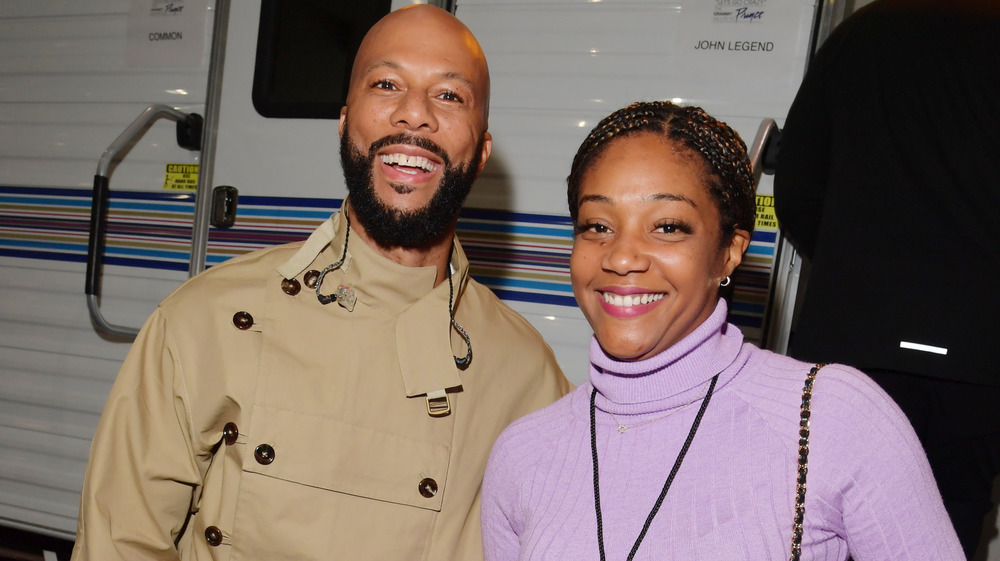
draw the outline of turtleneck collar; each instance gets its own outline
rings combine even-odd
[[[740,370],[736,360],[742,347],[743,337],[739,329],[726,323],[727,305],[721,298],[711,316],[691,333],[665,351],[648,359],[631,362],[619,361],[606,354],[594,336],[590,348],[590,382],[598,391],[596,405],[599,409],[616,414],[642,414],[663,411],[684,405],[703,396],[712,377],[721,373],[715,391],[722,387]]]

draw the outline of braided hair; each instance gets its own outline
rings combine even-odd
[[[614,140],[642,133],[661,134],[677,148],[694,155],[702,164],[706,186],[720,213],[723,245],[731,241],[735,229],[743,229],[752,235],[756,210],[755,188],[752,179],[751,166],[744,143],[737,133],[726,124],[711,117],[702,108],[691,106],[682,107],[667,101],[637,102],[618,110],[601,120],[581,145],[573,161],[568,181],[568,199],[571,218],[575,225],[578,217],[580,185],[584,174],[590,169],[604,151]]]

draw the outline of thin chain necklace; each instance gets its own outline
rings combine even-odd
[[[684,444],[681,449],[670,473],[632,548],[626,561],[632,561],[654,518],[662,504],[669,489],[689,448],[713,393],[719,374],[716,374],[712,379],[707,391]],[[590,424],[595,506],[600,561],[606,561],[603,534],[602,514],[600,505],[599,476],[596,431],[596,411],[595,400],[597,392],[596,386],[592,391],[590,398]]]
[[[630,426],[624,424],[616,418],[614,414],[609,411],[609,414],[617,425],[618,425],[617,430],[619,434],[623,434],[628,430],[637,428],[654,423],[676,413],[677,413],[700,401],[703,398],[699,398],[675,408],[661,416]]]

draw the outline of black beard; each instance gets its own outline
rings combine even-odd
[[[443,241],[453,234],[453,225],[476,177],[484,136],[480,138],[473,159],[464,166],[452,167],[449,157],[441,147],[428,139],[403,133],[384,137],[371,145],[366,156],[349,138],[349,127],[345,121],[340,150],[346,185],[350,196],[351,218],[359,221],[370,238],[379,246],[385,248],[426,248]],[[427,205],[417,210],[407,211],[391,208],[377,198],[373,184],[373,171],[377,150],[392,144],[410,144],[432,152],[441,158],[444,163],[444,171],[439,188]]]

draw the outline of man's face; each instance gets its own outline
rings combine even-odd
[[[423,138],[403,133],[382,138],[371,145],[365,153],[351,141],[349,133],[341,137],[341,160],[350,197],[352,215],[362,222],[369,237],[381,247],[396,247],[413,248],[426,247],[451,234],[453,222],[471,188],[479,169],[479,159],[454,166],[445,152],[433,142]],[[386,205],[376,194],[373,177],[379,151],[386,146],[394,144],[411,144],[437,154],[443,162],[443,172],[440,185],[429,202],[421,208],[404,210]]]
[[[484,166],[493,142],[486,128],[488,104],[488,72],[485,61],[473,37],[453,16],[436,8],[417,6],[395,12],[374,26],[365,39],[356,58],[347,103],[341,114],[340,129],[344,165],[355,213],[364,230],[395,230],[406,226],[400,220],[448,211],[448,215],[434,218],[450,225],[472,181]],[[423,232],[400,236],[386,232],[383,240],[375,240],[378,245],[416,247],[427,239],[450,234],[451,227],[428,227],[424,218]],[[391,218],[399,223],[382,229],[380,222]]]

